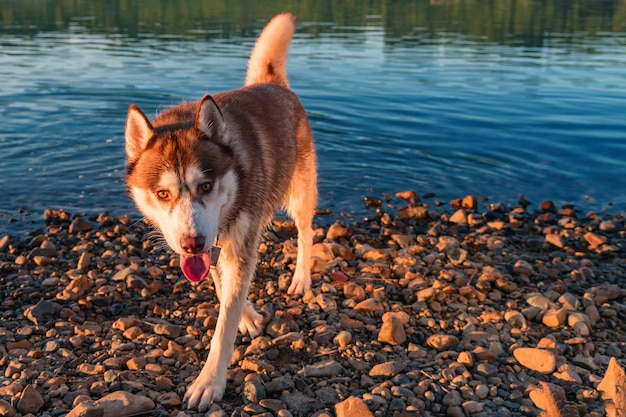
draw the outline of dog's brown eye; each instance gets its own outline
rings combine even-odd
[[[160,190],[156,192],[157,197],[161,200],[168,200],[170,195],[169,196],[169,192],[166,190]]]
[[[206,194],[212,191],[213,185],[211,182],[204,182],[206,183],[202,183],[199,187],[199,192],[202,194]]]

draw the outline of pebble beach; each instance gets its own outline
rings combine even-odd
[[[141,219],[104,214],[87,217],[52,209],[45,212],[46,227],[19,237],[0,234],[0,416],[100,417],[153,416],[249,416],[268,417],[471,416],[618,417],[626,414],[626,213],[600,214],[572,206],[558,206],[550,201],[497,203],[466,196],[449,202],[434,202],[408,191],[381,200],[366,199],[371,216],[327,221],[328,215],[320,213],[316,221],[312,289],[300,297],[286,295],[296,257],[296,232],[292,221],[277,218],[267,231],[259,251],[259,265],[249,298],[264,317],[265,331],[254,339],[239,334],[224,399],[206,412],[185,409],[181,399],[206,360],[219,307],[211,279],[194,285],[183,277],[177,259]]]

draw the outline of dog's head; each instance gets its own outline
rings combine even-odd
[[[208,275],[210,267],[210,249],[215,240],[220,226],[224,222],[230,207],[234,203],[238,185],[237,174],[231,149],[225,144],[225,122],[215,101],[208,95],[195,104],[183,105],[165,112],[156,118],[153,125],[137,106],[131,105],[128,112],[125,129],[127,164],[127,186],[129,193],[142,213],[161,231],[168,245],[181,256],[181,268],[188,279],[195,282],[201,281]]]

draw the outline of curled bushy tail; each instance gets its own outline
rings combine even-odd
[[[256,42],[249,60],[246,78],[245,85],[249,85],[263,83],[268,83],[277,84],[287,88],[289,87],[286,71],[286,62],[290,43],[295,30],[295,17],[289,13],[284,13],[276,16],[266,25]]]

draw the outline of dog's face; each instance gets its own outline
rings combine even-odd
[[[229,208],[234,202],[238,187],[237,174],[234,167],[232,154],[227,146],[223,145],[224,123],[219,109],[213,100],[207,96],[198,103],[194,122],[183,120],[177,123],[176,117],[185,119],[188,115],[174,115],[172,123],[154,127],[137,107],[131,106],[128,113],[126,125],[127,183],[128,191],[140,210],[162,233],[168,245],[181,256],[181,267],[187,278],[195,282],[200,281],[208,275],[210,266],[210,249],[217,235],[219,225],[223,222]]]

